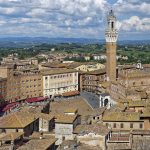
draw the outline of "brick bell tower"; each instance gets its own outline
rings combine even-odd
[[[116,79],[116,54],[117,44],[118,32],[116,26],[116,24],[117,20],[115,15],[114,14],[113,10],[110,10],[110,11],[107,17],[107,27],[105,32],[106,44],[106,54],[107,56],[106,67],[107,81],[115,81]]]

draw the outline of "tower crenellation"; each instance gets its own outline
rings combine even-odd
[[[117,27],[116,26],[117,20],[114,14],[113,10],[111,10],[108,15],[107,18],[107,24],[108,22],[107,27],[105,33],[106,42],[113,42],[113,43],[117,42],[118,34]]]

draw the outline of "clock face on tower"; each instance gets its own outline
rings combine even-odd
[[[105,33],[106,42],[114,42],[112,43],[117,42],[118,34],[117,27],[116,29],[116,24],[117,20],[115,15],[114,14],[113,10],[110,10],[110,11],[107,17],[107,27]]]

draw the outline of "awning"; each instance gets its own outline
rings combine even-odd
[[[49,99],[46,97],[36,97],[34,98],[30,98],[26,99],[26,102],[31,103],[35,102],[39,102]]]
[[[69,91],[71,92],[66,92],[61,95],[67,97],[72,96],[79,95],[81,93],[78,91]]]
[[[11,109],[12,108],[19,104],[19,102],[13,102],[15,103],[10,103],[3,108],[2,111],[4,112]]]

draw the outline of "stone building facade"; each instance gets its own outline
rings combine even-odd
[[[87,146],[97,147],[99,149],[106,150],[106,142],[108,139],[110,135],[110,130],[105,126],[99,123],[100,124],[86,125],[78,125],[75,130],[74,133],[78,142],[84,144],[89,145]]]
[[[79,70],[77,71],[89,72],[98,70],[103,69],[105,69],[105,65],[98,63],[84,63],[80,64],[80,65],[75,67],[74,69]],[[70,64],[70,66],[71,66],[71,65]]]
[[[71,115],[63,114],[65,115],[61,115],[56,117],[57,119],[55,121],[55,138],[57,138],[58,139],[56,143],[56,145],[60,145],[64,140],[74,140],[74,133],[73,135],[74,130],[79,123],[80,125],[80,117],[77,115]]]
[[[21,132],[24,133],[25,136],[30,136],[34,131],[38,131],[39,130],[38,125],[39,127],[39,119],[32,114],[27,112],[15,112],[0,118],[0,132],[3,133]]]
[[[5,78],[0,78],[0,99],[5,99],[6,97],[6,87],[7,79]]]
[[[54,128],[55,125],[54,120],[54,116],[49,114],[39,113],[37,115],[39,118],[39,131],[47,132],[51,132]]]
[[[38,97],[43,95],[42,86],[42,77],[39,71],[37,70],[21,70],[19,71],[14,69],[12,65],[12,67],[4,66],[5,67],[0,67],[0,74],[1,78],[2,76],[7,78],[6,86],[6,94],[5,99],[11,102],[13,102],[17,100],[23,100],[27,98]]]
[[[83,91],[83,90],[91,92],[97,93],[99,89],[99,84],[105,81],[106,81],[106,73],[105,69],[101,69],[101,70],[94,71],[83,73],[84,72],[80,73],[80,90]]]
[[[146,121],[148,120],[147,119],[143,117],[145,116],[142,117],[142,115],[136,112],[112,112],[109,114],[105,114],[102,119],[104,124],[112,129],[119,130],[129,130],[129,131],[134,129],[135,130],[147,130],[150,126],[149,127],[150,123]]]
[[[141,100],[143,97],[142,91],[149,93],[150,89],[150,73],[148,69],[138,70],[140,69],[131,69],[127,70],[123,70],[119,71],[118,76],[118,80],[114,82],[111,83],[110,88],[110,94],[113,99],[117,100],[122,99],[126,99]]]
[[[43,78],[43,95],[46,96],[50,97],[51,98],[55,96],[60,96],[67,92],[71,92],[78,91],[78,71],[69,69],[52,69],[50,70],[44,71],[42,72]]]

